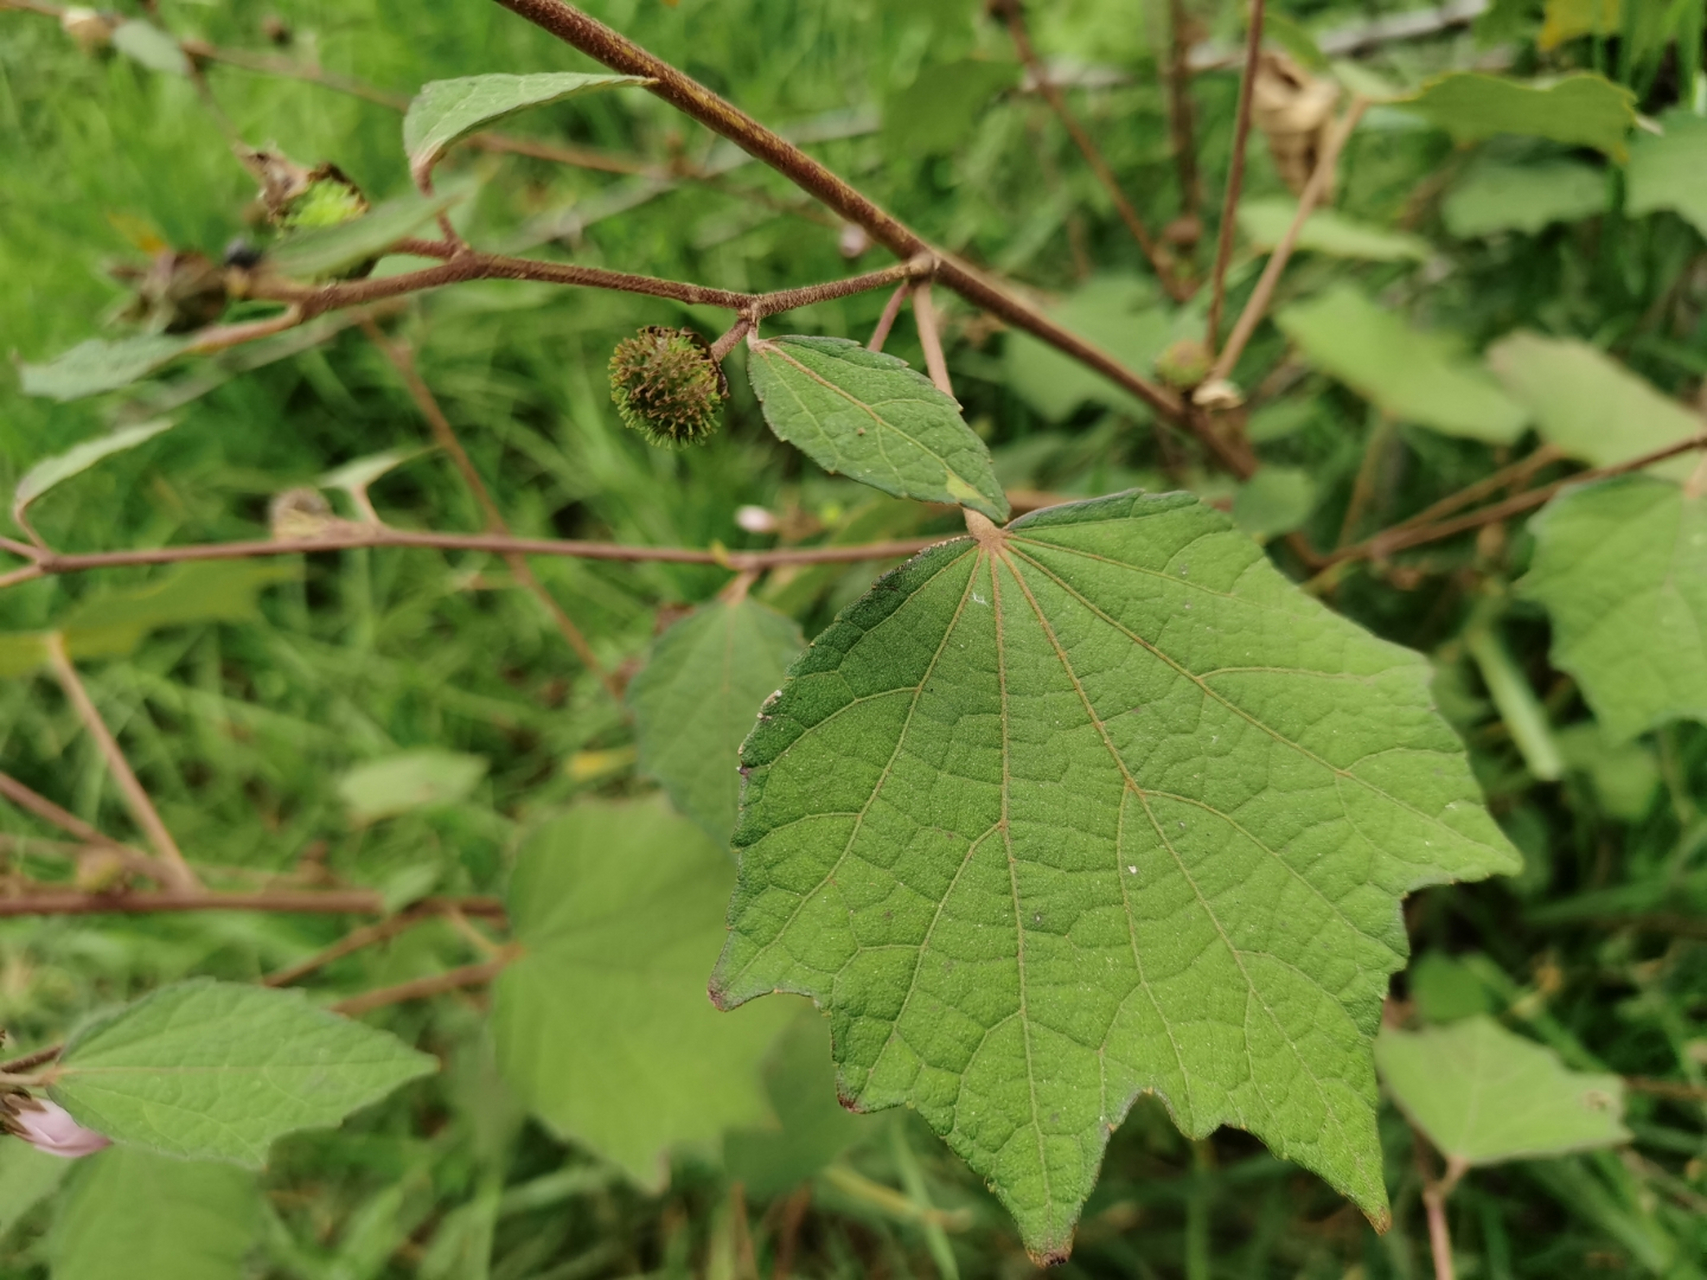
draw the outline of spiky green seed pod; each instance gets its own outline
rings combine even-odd
[[[612,398],[624,423],[664,447],[678,447],[703,442],[715,431],[721,407],[728,396],[728,383],[706,340],[693,330],[648,326],[617,345],[609,364]]]
[[[1187,338],[1174,342],[1157,358],[1155,367],[1158,374],[1169,386],[1183,390],[1198,386],[1210,372],[1213,362],[1213,355],[1202,341]]]

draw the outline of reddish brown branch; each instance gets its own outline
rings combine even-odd
[[[497,0],[503,5],[613,70],[650,79],[649,91],[776,170],[845,220],[861,227],[871,238],[904,259],[927,253],[936,264],[936,279],[966,299],[1081,362],[1137,396],[1170,421],[1183,421],[1184,413],[1179,398],[1117,362],[1112,356],[1078,338],[965,262],[936,248],[806,153],[685,74],[579,10],[558,0]],[[1221,456],[1221,442],[1208,440],[1209,447]]]
[[[1170,0],[1170,52],[1168,77],[1170,137],[1181,191],[1182,216],[1193,219],[1198,217],[1202,204],[1202,182],[1198,171],[1195,132],[1195,114],[1191,94],[1190,40],[1183,0]]]
[[[1071,110],[1058,86],[1050,78],[1030,39],[1020,0],[997,0],[992,7],[1005,21],[1017,52],[1041,95],[1065,128],[1075,145],[1114,204],[1118,214],[1169,295],[1181,301],[1189,293],[1175,277],[1171,256],[1152,237],[1092,138]]]
[[[0,795],[15,805],[74,836],[88,846],[108,852],[119,858],[126,867],[157,881],[165,882],[166,876],[156,860],[139,850],[108,837],[95,828],[5,773],[0,772]]]
[[[412,908],[390,918],[352,930],[342,938],[303,960],[275,971],[262,979],[262,985],[272,987],[286,986],[337,960],[378,942],[389,939],[428,919],[449,913]]]
[[[1242,72],[1228,180],[1218,232],[1217,249],[1211,279],[1211,298],[1208,316],[1206,346],[1211,353],[1218,350],[1220,327],[1225,296],[1225,279],[1231,261],[1237,210],[1241,195],[1253,108],[1253,100],[1260,56],[1264,14],[1264,0],[1251,0],[1244,67]]]

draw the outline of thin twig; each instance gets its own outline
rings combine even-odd
[[[426,920],[452,913],[425,911],[412,908],[381,921],[354,929],[334,943],[296,963],[270,973],[261,979],[262,986],[277,987],[291,984],[327,965],[375,943],[390,939]]]
[[[1211,279],[1211,300],[1208,314],[1206,345],[1210,352],[1218,351],[1220,325],[1225,297],[1225,282],[1232,256],[1236,215],[1242,189],[1253,107],[1254,89],[1259,67],[1264,15],[1264,0],[1251,0],[1244,67],[1241,79],[1229,173],[1218,233],[1217,248]]]
[[[1058,86],[1053,82],[1030,40],[1020,0],[999,0],[994,7],[1004,19],[1015,47],[1032,80],[1050,108],[1061,122],[1115,206],[1117,212],[1170,296],[1181,301],[1187,292],[1175,278],[1173,264],[1165,249],[1154,240],[1092,138],[1071,110]]]
[[[1470,485],[1451,494],[1393,526],[1395,530],[1430,523],[1509,486],[1521,487],[1538,471],[1551,464],[1566,460],[1566,455],[1554,445],[1546,443],[1523,458]]]
[[[1414,1158],[1423,1182],[1421,1198],[1425,1208],[1435,1280],[1455,1280],[1455,1271],[1449,1227],[1445,1208],[1448,1199],[1468,1167],[1456,1156],[1448,1160],[1444,1174],[1438,1179],[1434,1176],[1428,1154],[1429,1144],[1424,1135],[1413,1124],[1412,1129]]]
[[[1700,1085],[1654,1079],[1645,1077],[1632,1076],[1624,1078],[1626,1086],[1635,1091],[1655,1096],[1687,1101],[1707,1101],[1707,1085]]]
[[[1380,412],[1366,442],[1364,454],[1355,477],[1352,490],[1335,544],[1341,547],[1350,541],[1374,492],[1376,473],[1392,433],[1393,422],[1389,415]]]
[[[97,893],[53,888],[0,899],[0,917],[114,914],[154,914],[193,911],[228,910],[291,914],[388,915],[383,895],[377,890],[265,890],[258,892],[130,892]],[[505,910],[500,899],[488,897],[429,898],[412,905],[411,910],[424,913],[441,913],[453,909],[468,915],[502,919]]]
[[[910,284],[904,283],[895,288],[886,303],[867,345],[868,349],[875,352],[882,350],[904,303],[910,291]],[[28,548],[23,548],[23,553],[28,554]]]
[[[383,1007],[412,1000],[426,998],[456,990],[491,983],[516,957],[511,954],[497,960],[457,968],[445,972],[360,994],[328,1006],[335,1012],[352,1017]]]
[[[202,887],[130,766],[120,747],[101,717],[68,656],[61,633],[53,632],[45,635],[45,645],[51,670],[95,743],[134,817],[147,835],[159,861],[161,878],[168,888],[181,893],[199,893]]]
[[[648,90],[776,170],[845,220],[861,227],[875,241],[904,259],[927,253],[936,264],[936,279],[970,302],[1052,346],[1134,394],[1170,421],[1183,421],[1185,412],[1177,396],[1120,364],[1107,353],[1077,337],[967,263],[935,247],[803,151],[682,72],[581,11],[558,0],[496,0],[502,5],[616,71],[648,78]],[[1205,441],[1222,458],[1225,449],[1220,441]]]
[[[1296,215],[1270,256],[1263,273],[1207,379],[1211,383],[1228,378],[1258,324],[1266,313],[1275,289],[1295,247],[1303,226],[1328,189],[1341,151],[1370,103],[1358,96],[1351,102],[1343,119],[1335,126],[1301,195]]]
[[[388,340],[375,322],[363,321],[363,331],[398,372],[421,414],[427,419],[436,442],[451,459],[482,511],[487,531],[509,537],[509,527],[433,393],[419,373],[411,351],[406,345]],[[596,677],[619,706],[622,702],[624,688],[597,656],[582,631],[533,572],[526,558],[515,551],[503,554],[513,576],[540,602],[583,666]]]
[[[167,878],[158,861],[140,850],[112,839],[95,828],[7,774],[0,772],[0,797],[71,834],[86,845],[116,855],[127,868],[163,883]]]
[[[954,393],[946,362],[929,281],[913,286],[912,297],[915,319],[929,374],[937,389],[953,398]]]
[[[945,539],[941,537],[902,539],[874,543],[747,552],[692,548],[635,546],[573,540],[534,539],[501,535],[419,532],[349,523],[318,537],[202,544],[82,554],[45,555],[21,574],[33,577],[79,573],[97,569],[269,557],[382,547],[469,551],[501,555],[511,553],[607,561],[719,565],[732,571],[809,564],[846,563],[906,557]]]
[[[1383,558],[1397,551],[1447,538],[1469,530],[1508,519],[1544,504],[1565,487],[1584,484],[1629,473],[1693,450],[1707,448],[1707,434],[1687,438],[1616,465],[1580,472],[1537,489],[1525,491],[1501,502],[1457,518],[1428,525],[1407,527],[1401,526],[1380,532],[1358,543],[1335,551],[1325,558],[1329,568],[1341,561],[1368,558]]]

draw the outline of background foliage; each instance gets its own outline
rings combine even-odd
[[[1428,1097],[1382,1113],[1394,1228],[1382,1237],[1325,1185],[1230,1129],[1191,1143],[1143,1099],[1115,1136],[1064,1275],[1418,1277],[1429,1269],[1421,1203],[1439,1152],[1477,1164],[1449,1200],[1459,1276],[1699,1275],[1707,1252],[1707,973],[1700,499],[1692,465],[1566,496],[1541,517],[1319,572],[1284,535],[1326,550],[1383,530],[1546,444],[1531,481],[1622,461],[1699,428],[1707,278],[1701,5],[1496,0],[1473,26],[1370,46],[1340,76],[1360,93],[1402,95],[1447,70],[1606,77],[1561,84],[1589,105],[1458,98],[1463,81],[1370,111],[1343,153],[1333,211],[1313,218],[1274,307],[1237,368],[1262,469],[1241,485],[1121,391],[940,293],[956,390],[1009,495],[1187,489],[1222,506],[1342,614],[1433,659],[1436,701],[1464,738],[1493,814],[1524,858],[1515,877],[1420,892],[1404,909],[1415,959],[1388,1008],[1418,1039],[1487,1045],[1496,1024],[1552,1051],[1517,1090],[1573,1111],[1553,1124],[1603,1149],[1549,1157],[1532,1138],[1465,1143]],[[731,869],[694,823],[729,826],[731,797],[703,783],[656,798],[672,691],[638,680],[631,721],[496,556],[374,549],[234,566],[48,578],[0,592],[7,633],[61,626],[97,702],[179,842],[221,887],[339,883],[377,888],[391,906],[555,875],[553,841],[602,853],[574,922],[618,921],[612,946],[580,954],[539,944],[499,980],[493,1037],[479,991],[390,1006],[367,1016],[443,1064],[336,1129],[283,1138],[262,1175],[116,1148],[73,1166],[0,1142],[0,1274],[22,1277],[484,1277],[1028,1274],[1012,1220],[910,1112],[853,1118],[833,1106],[823,1022],[780,996],[719,1019],[767,1019],[703,1078],[674,1069],[673,1022],[552,1006],[566,971],[613,962],[619,992],[711,968]],[[811,149],[932,240],[1018,280],[1061,320],[1141,370],[1203,322],[1202,301],[1169,304],[1095,178],[1022,73],[1005,27],[962,1],[611,0],[591,10]],[[156,242],[213,255],[253,228],[254,181],[231,156],[226,132],[345,170],[376,201],[410,188],[398,110],[324,85],[210,64],[214,113],[156,45],[85,55],[48,16],[0,11],[0,334],[35,364],[87,339],[127,296],[103,269]],[[486,281],[418,298],[385,322],[416,360],[516,532],[647,544],[767,546],[736,514],[762,506],[789,540],[854,542],[957,531],[959,517],[830,477],[773,439],[743,378],[711,446],[666,453],[621,427],[605,381],[610,349],[643,323],[723,328],[722,313],[618,294]],[[266,536],[270,499],[360,458],[396,451],[370,498],[394,525],[479,530],[484,519],[391,367],[360,330],[321,323],[102,398],[59,403],[0,379],[0,486],[115,423],[177,423],[41,497],[32,522],[65,551]],[[773,175],[641,93],[575,97],[505,123],[518,135],[646,162],[633,174],[464,148],[442,164],[439,181],[477,184],[452,216],[479,244],[752,291],[830,279],[885,261]],[[348,930],[335,918],[223,913],[6,919],[0,927],[0,1023],[26,1049],[62,1038],[83,1016],[192,974],[247,982],[308,957]],[[494,4],[161,2],[146,15],[163,30],[345,75],[400,99],[444,76],[591,68]],[[732,605],[718,567],[539,559],[532,568],[613,671],[639,671],[659,630],[700,606],[678,649],[740,623],[775,670],[794,623],[815,637],[884,565],[775,571]],[[1032,13],[1032,35],[1151,228],[1181,211],[1167,107],[1168,6],[1065,0]],[[0,767],[109,832],[131,822],[72,708],[11,637],[0,653]],[[484,927],[438,918],[326,966],[307,985],[324,1001],[492,959]],[[1236,312],[1291,206],[1279,152],[1255,138],[1231,287]],[[67,861],[53,831],[7,807],[0,828],[10,876],[99,889],[101,868]],[[1210,224],[1230,150],[1237,77],[1218,69],[1192,79]],[[1402,11],[1403,4],[1290,1],[1273,29],[1310,66],[1315,34]],[[875,292],[795,312],[793,331],[864,341],[885,299]],[[573,1070],[528,1083],[496,1061],[545,1027]],[[1238,46],[1238,5],[1187,3],[1192,37]],[[1622,1128],[1583,1099],[1624,1089]],[[910,318],[887,349],[924,367]],[[724,170],[709,181],[673,181],[669,164]],[[518,939],[550,922],[511,911]],[[1469,1060],[1453,1076],[1499,1093]],[[656,884],[630,872],[655,847]]]

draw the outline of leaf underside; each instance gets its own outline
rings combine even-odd
[[[830,1011],[841,1095],[860,1110],[912,1104],[998,1192],[1036,1257],[1062,1258],[1110,1134],[1140,1091],[1155,1090],[1188,1135],[1236,1124],[1331,1181],[1377,1221],[1386,1219],[1371,1047],[1388,978],[1407,954],[1398,899],[1417,886],[1517,869],[1518,858],[1483,809],[1457,739],[1431,708],[1423,659],[1371,636],[1289,585],[1224,517],[1186,494],[1127,494],[1038,512],[983,538],[948,541],[881,580],[802,655],[742,749],[749,774],[735,840],[741,866],[712,995],[726,1007],[774,990],[807,993]]]
[[[963,420],[958,403],[901,360],[840,338],[790,336],[751,342],[748,375],[768,425],[779,438],[798,447],[822,467],[899,497],[963,505],[994,520],[1006,519],[1010,507],[995,477],[987,447]]]

